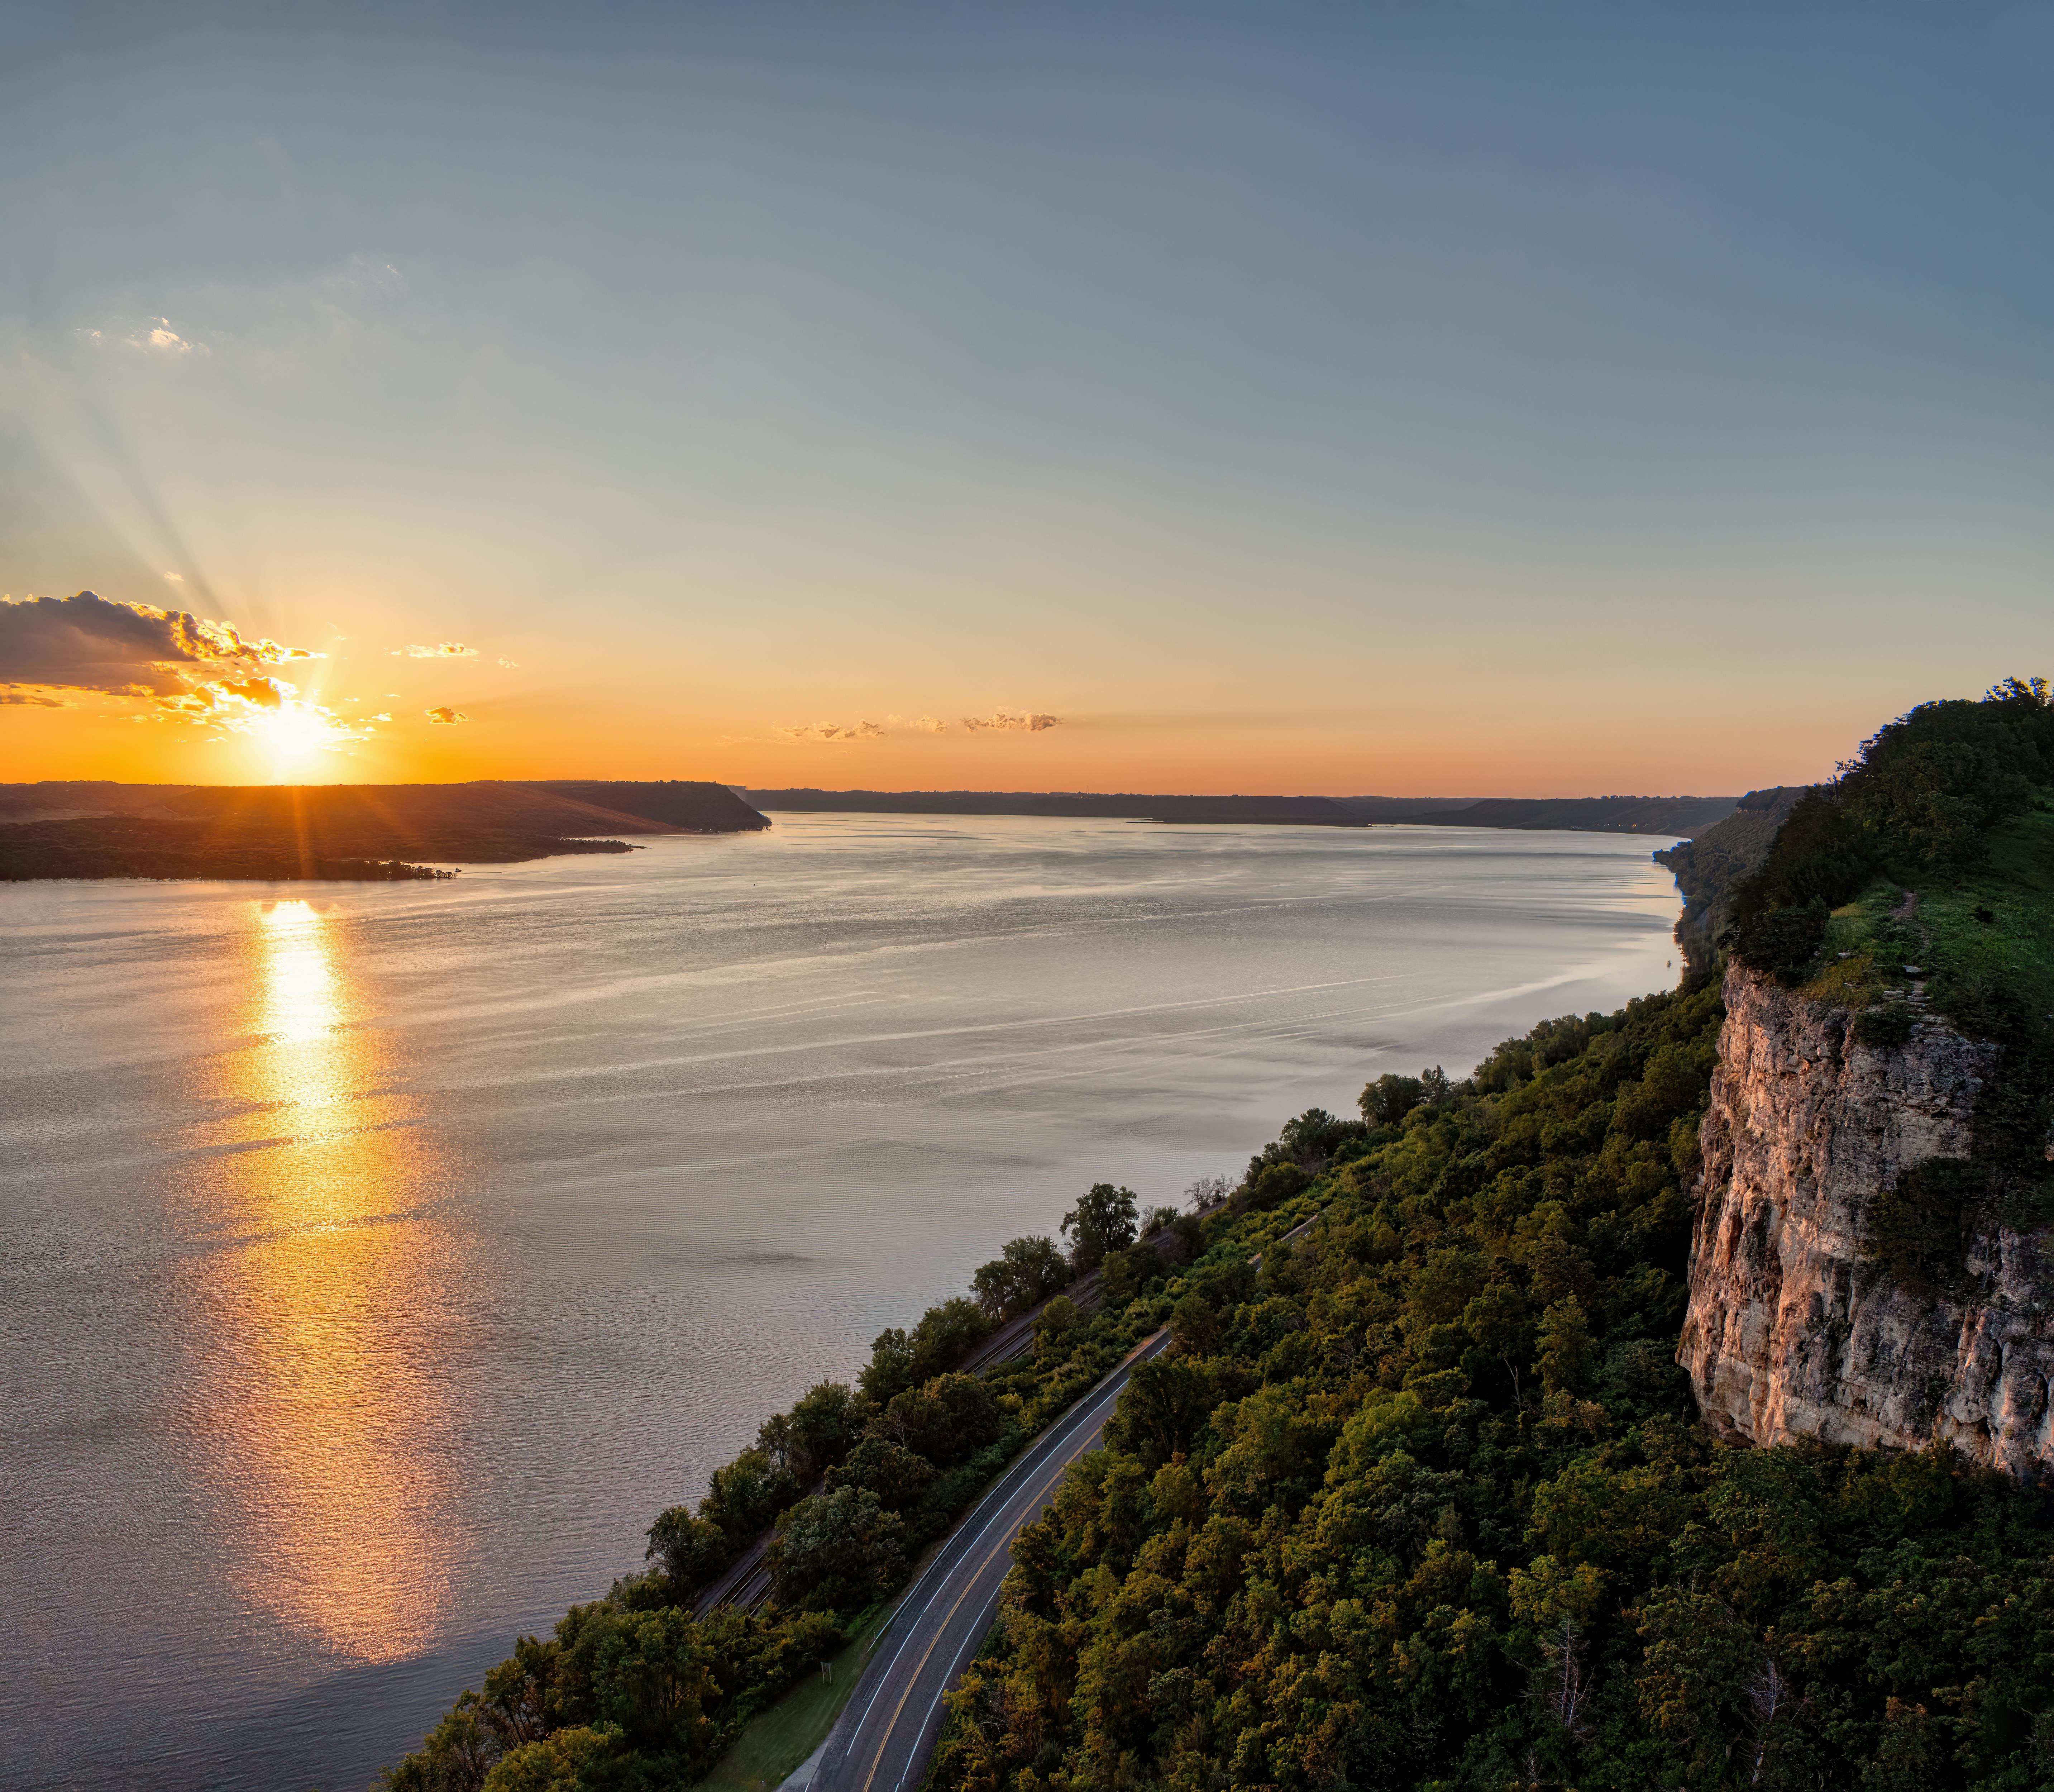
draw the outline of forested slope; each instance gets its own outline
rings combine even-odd
[[[1888,1455],[1812,1446],[1732,1451],[1698,1427],[1674,1353],[1690,1213],[1685,1192],[1722,1010],[1707,979],[1606,1018],[1560,1021],[1501,1048],[1467,1081],[1395,1117],[1388,1091],[1365,1093],[1384,1124],[1348,1140],[1297,1202],[1320,1209],[1320,1223],[1256,1275],[1208,1260],[1172,1290],[1178,1354],[1135,1376],[1107,1437],[1017,1547],[998,1632],[958,1693],[937,1787],[1462,1786],[2022,1786],[2048,1784],[2054,1747],[2054,1514],[2045,1496],[1934,1453]]]

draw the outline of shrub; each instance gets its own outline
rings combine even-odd
[[[1804,979],[1823,943],[1830,917],[1825,902],[1816,897],[1804,907],[1774,910],[1742,922],[1723,936],[1736,958],[1751,968],[1769,973],[1784,985],[1793,986]]]
[[[1853,1036],[1858,1043],[1879,1049],[1888,1049],[1901,1046],[1910,1038],[1914,1025],[1912,1012],[1906,1003],[1886,1003],[1864,1009],[1854,1019]]]
[[[1965,1231],[1974,1207],[1985,1191],[1984,1177],[1968,1159],[1932,1158],[1912,1165],[1894,1185],[1878,1195],[1870,1215],[1867,1243],[1871,1257],[1892,1281],[1913,1292],[1927,1294],[1954,1287],[1963,1275],[1962,1254]]]

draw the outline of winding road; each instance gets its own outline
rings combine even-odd
[[[1102,1429],[1134,1366],[1168,1347],[1166,1329],[1150,1336],[1021,1455],[946,1542],[892,1615],[852,1696],[815,1762],[810,1792],[896,1792],[921,1782],[945,1717],[942,1698],[991,1629],[1014,1540],[1051,1500],[1071,1464],[1099,1443]]]

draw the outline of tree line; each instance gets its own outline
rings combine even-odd
[[[1732,1449],[1700,1427],[1674,1349],[1684,1299],[1697,1136],[1723,1010],[1709,977],[1605,1016],[1566,1017],[1505,1045],[1461,1083],[1383,1080],[1365,1091],[1359,1123],[1314,1112],[1258,1159],[1247,1187],[1297,1185],[1285,1210],[1320,1215],[1297,1244],[1249,1266],[1209,1254],[1168,1290],[1174,1349],[1134,1372],[1104,1435],[1016,1546],[997,1628],[958,1689],[931,1785],[947,1792],[1045,1792],[1045,1789],[1406,1786],[2004,1788],[2054,1785],[2054,1505],[2045,1493],[1961,1465],[1944,1447],[1910,1455],[1816,1444]]]
[[[389,1792],[556,1792],[581,1786],[630,1792],[687,1784],[705,1773],[747,1721],[856,1633],[868,1613],[899,1588],[922,1548],[949,1527],[1019,1448],[1118,1361],[1142,1332],[1163,1317],[1165,1282],[1212,1244],[1228,1250],[1249,1204],[1202,1221],[1172,1207],[1143,1209],[1132,1190],[1100,1182],[1082,1194],[1055,1236],[1016,1238],[973,1274],[970,1294],[931,1306],[913,1326],[883,1331],[852,1384],[824,1380],[761,1424],[755,1441],[713,1472],[700,1502],[665,1509],[649,1528],[643,1570],[621,1577],[603,1598],[572,1608],[546,1639],[525,1636],[476,1690],[466,1691],[415,1751],[380,1779]],[[693,1610],[696,1599],[769,1529],[772,1598],[761,1611]],[[962,1367],[997,1328],[1038,1310],[1027,1354],[973,1375]],[[1089,1278],[1097,1310],[1088,1312],[1065,1294]],[[1225,1183],[1197,1186],[1200,1207],[1216,1206]]]

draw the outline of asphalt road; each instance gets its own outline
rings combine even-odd
[[[1150,1337],[1025,1451],[950,1538],[899,1605],[824,1749],[811,1783],[811,1792],[891,1792],[920,1783],[943,1723],[942,1696],[975,1652],[994,1621],[1001,1583],[1011,1566],[1011,1545],[1023,1528],[1041,1515],[1072,1462],[1099,1443],[1103,1427],[1134,1365],[1167,1348],[1167,1329]]]

